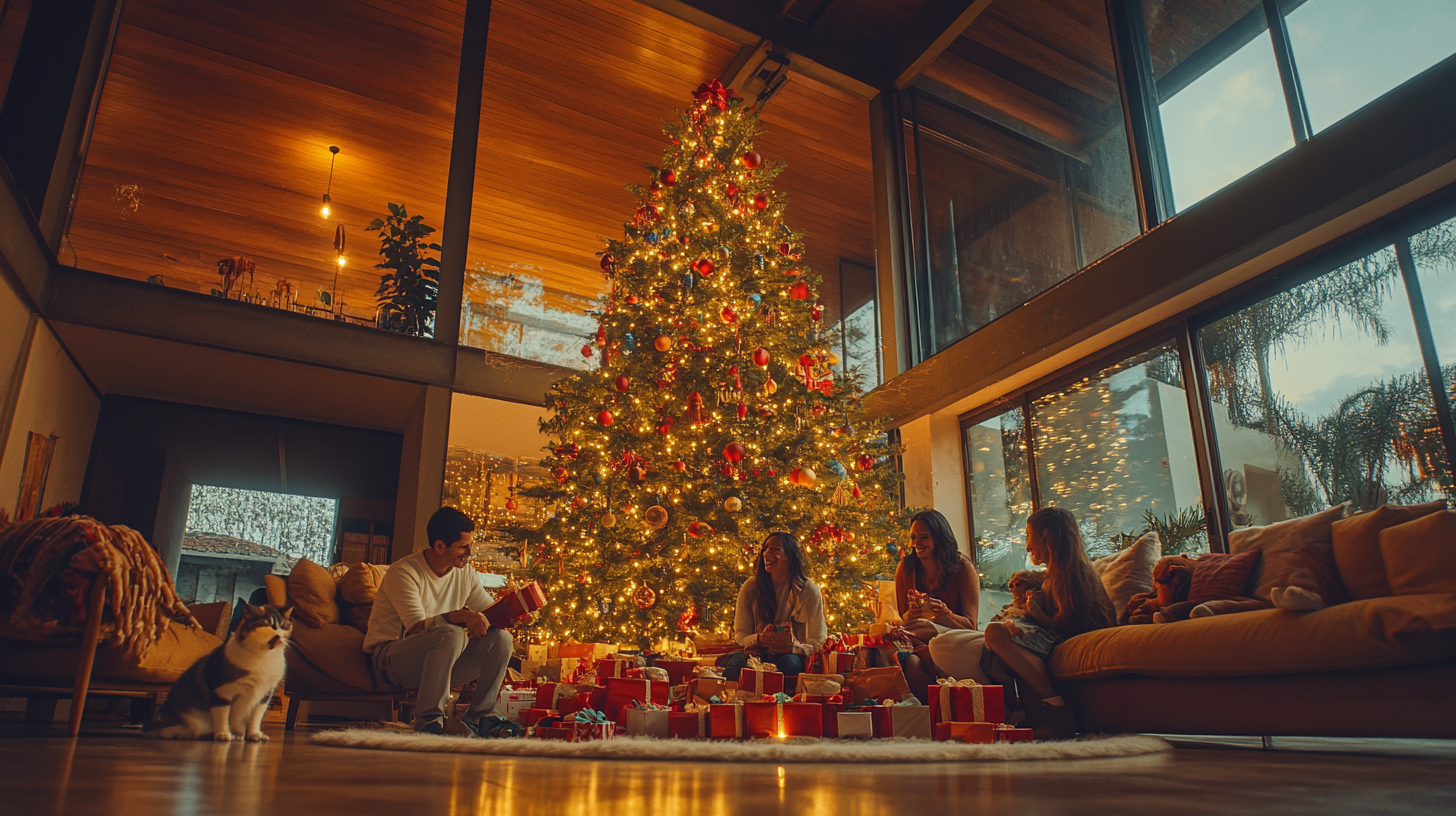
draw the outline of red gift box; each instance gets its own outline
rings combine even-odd
[[[615,678],[630,677],[629,672],[637,668],[636,660],[621,660],[608,658],[595,661],[595,670],[600,682],[604,682],[609,678]]]
[[[742,739],[747,737],[746,723],[743,704],[714,704],[709,707],[710,719],[709,729],[711,739]]]
[[[564,725],[558,725],[556,726],[544,726],[536,728],[534,734],[536,738],[572,742],[575,734],[574,728]]]
[[[873,716],[874,738],[887,738],[891,737],[931,739],[933,735],[928,707],[915,705],[887,705],[868,708]]]
[[[521,616],[532,613],[544,607],[547,601],[544,591],[538,582],[533,582],[525,586],[500,594],[494,602],[482,611],[491,625],[496,628],[507,629],[514,625],[515,620]]]
[[[1032,742],[1034,739],[1033,730],[1028,728],[1013,727],[1002,725],[996,728],[994,734],[996,742],[1002,743],[1025,742]]]
[[[935,725],[934,739],[938,741],[957,741],[973,744],[989,744],[995,741],[993,734],[997,730],[994,724],[983,722],[940,722]]]
[[[711,736],[711,718],[708,708],[690,712],[670,712],[668,716],[668,727],[670,736],[674,738],[697,739],[705,739]]]
[[[605,723],[572,721],[562,723],[562,726],[569,726],[573,729],[572,742],[579,742],[610,739],[616,735],[616,724],[609,722]]]
[[[1004,688],[998,685],[981,685],[972,680],[958,681],[941,680],[939,686],[932,686],[929,690],[929,703],[932,723],[957,722],[969,722],[1002,723],[1005,719]]]
[[[554,707],[564,716],[587,708],[601,710],[605,704],[606,694],[606,688],[602,686],[593,686],[591,687],[573,687],[585,689],[570,697],[559,696]]]
[[[668,705],[671,686],[666,682],[643,679],[609,678],[605,680],[606,686],[604,702],[601,709],[610,721],[625,723],[624,708],[634,700],[645,703],[653,703],[664,706]]]
[[[550,717],[561,716],[559,711],[550,709],[538,708],[531,708],[523,711],[520,720],[521,724],[527,727],[533,726],[543,718]]]
[[[743,704],[745,721],[745,732],[749,738],[774,738],[792,736],[819,737],[823,735],[822,706],[817,703],[748,702]]]
[[[780,672],[765,668],[754,669],[746,668],[741,671],[738,682],[738,688],[743,691],[750,691],[758,696],[775,694],[784,691],[785,676]]]
[[[658,659],[652,664],[656,667],[664,669],[668,675],[668,682],[674,686],[685,684],[694,677],[697,668],[700,664],[696,661]]]
[[[856,657],[855,652],[824,652],[823,657],[823,674],[847,674],[854,670]]]

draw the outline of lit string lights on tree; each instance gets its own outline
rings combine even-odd
[[[816,290],[821,280],[802,263],[803,237],[784,224],[785,199],[769,187],[784,165],[766,162],[753,148],[758,116],[716,80],[698,87],[694,103],[663,128],[671,143],[646,187],[630,186],[640,203],[620,240],[610,241],[600,264],[611,285],[594,339],[580,350],[599,367],[556,383],[549,398],[554,414],[541,427],[555,442],[544,462],[553,477],[532,490],[553,510],[525,572],[543,583],[551,600],[535,632],[544,640],[608,640],[649,644],[699,630],[728,632],[736,597],[766,533],[786,529],[802,541],[808,575],[822,588],[831,629],[846,629],[871,620],[876,598],[865,582],[894,571],[888,548],[902,535],[904,520],[895,497],[898,480],[880,422],[865,421],[857,381],[838,370]]]

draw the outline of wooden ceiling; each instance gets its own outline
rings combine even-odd
[[[63,263],[138,279],[160,274],[168,284],[207,291],[218,282],[215,262],[240,253],[257,260],[257,290],[270,291],[279,278],[291,281],[308,304],[334,281],[334,227],[346,226],[349,261],[338,287],[349,314],[372,314],[376,281],[373,235],[362,228],[397,201],[438,227],[443,217],[463,13],[462,0],[127,0],[99,110]],[[564,306],[605,290],[595,256],[605,236],[618,234],[636,204],[622,185],[645,181],[644,164],[657,162],[665,141],[659,126],[700,82],[726,70],[739,45],[632,0],[497,0],[492,11],[467,274],[537,278]],[[868,109],[864,99],[796,75],[765,111],[761,153],[789,161],[779,186],[791,196],[790,223],[808,234],[809,262],[830,278],[842,259],[873,262],[873,214]],[[341,146],[332,181],[333,216],[325,221],[318,212],[329,174],[329,145]]]

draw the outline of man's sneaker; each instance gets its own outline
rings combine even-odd
[[[432,735],[443,735],[445,732],[445,724],[442,718],[437,718],[426,721],[416,725],[415,732]]]
[[[444,734],[451,736],[470,738],[478,738],[475,724],[457,718],[451,717],[444,720]]]

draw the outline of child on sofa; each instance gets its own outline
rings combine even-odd
[[[991,620],[1004,622],[1011,635],[1012,641],[1044,657],[1050,654],[1051,650],[1061,639],[1054,631],[1038,623],[1032,616],[1030,611],[1033,604],[1039,604],[1044,614],[1051,614],[1045,609],[1050,599],[1041,591],[1046,575],[1045,571],[1022,570],[1013,574],[1008,582],[1013,600],[1004,606]]]

